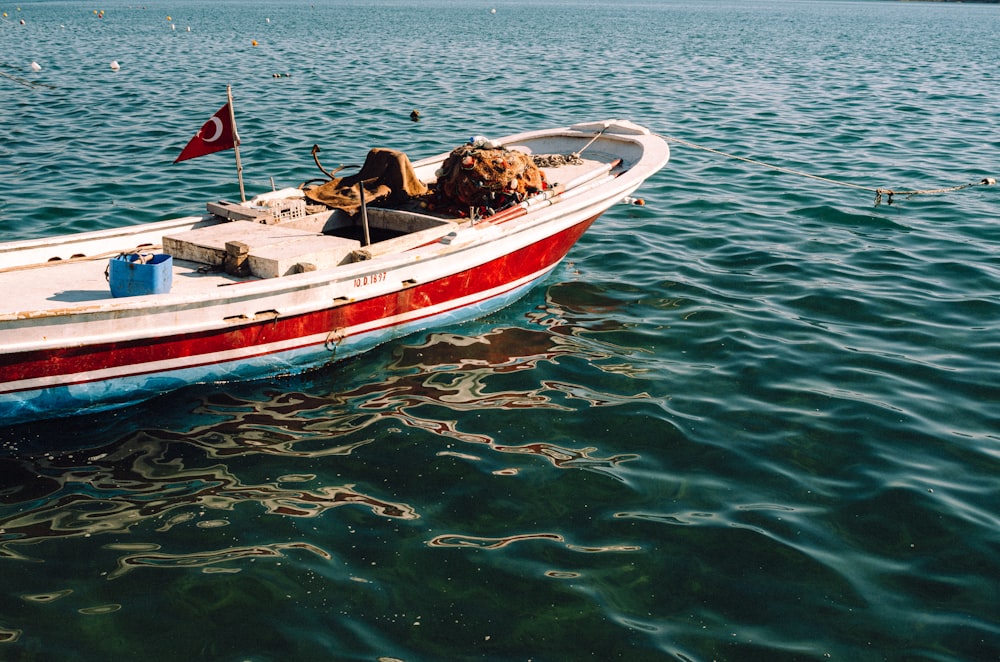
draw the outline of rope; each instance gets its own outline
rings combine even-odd
[[[91,261],[95,261],[124,254],[134,253],[144,251],[159,250],[163,247],[159,245],[151,245],[145,244],[129,251],[123,252],[119,250],[109,251],[103,253],[84,256],[85,255],[63,259],[52,259],[46,262],[17,265],[8,267],[0,268],[0,273],[6,273],[69,264]]]
[[[3,77],[20,84],[33,89],[45,88],[54,90],[56,87],[52,85],[32,81],[15,75],[0,71],[0,77]],[[6,69],[13,69],[17,68],[5,63],[0,63],[0,66]],[[1,18],[8,23],[12,22],[10,20],[2,17]]]
[[[756,160],[731,154],[673,137],[660,135],[665,140],[703,151],[789,174],[795,175],[827,183],[871,192],[875,194],[874,205],[878,207],[885,196],[887,205],[892,205],[894,196],[904,196],[908,198],[918,195],[941,194],[956,191],[975,186],[994,185],[997,179],[987,178],[977,181],[946,188],[902,191],[885,188],[874,188],[828,178],[770,164]]]
[[[891,189],[880,188],[875,190],[875,206],[877,207],[881,203],[883,194],[887,196],[887,205],[893,204],[893,196],[900,195],[905,196],[909,198],[916,195],[920,195],[941,194],[956,191],[975,186],[986,185],[994,185],[996,182],[995,178],[985,178],[977,182],[973,182],[941,189],[932,189],[909,191],[895,191]]]
[[[594,135],[594,137],[581,149],[577,152],[573,152],[573,156],[579,157],[582,152],[589,148],[592,144],[602,136],[611,126],[611,122],[605,122],[602,129]]]
[[[582,148],[579,151],[564,155],[563,154],[533,155],[532,160],[537,167],[559,167],[565,165],[580,165],[585,163],[580,155],[605,133],[611,126],[611,122],[606,122],[601,130],[597,132],[589,142]]]
[[[553,168],[565,165],[580,165],[584,163],[583,159],[577,154],[539,154],[537,155],[532,155],[532,160],[537,167],[548,167]]]
[[[43,88],[52,89],[56,89],[55,86],[42,83],[38,83],[3,72],[0,72],[0,76],[4,77],[27,87],[34,89]]]

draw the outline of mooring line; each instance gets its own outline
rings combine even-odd
[[[887,188],[874,188],[815,175],[724,152],[671,136],[659,135],[665,140],[703,151],[781,172],[841,186],[867,191],[875,194],[874,206],[880,206],[884,196],[888,205],[892,205],[895,196],[903,196],[907,198],[918,195],[941,194],[976,186],[991,185],[996,184],[996,179],[990,177],[977,181],[946,188],[918,190],[899,191]]]

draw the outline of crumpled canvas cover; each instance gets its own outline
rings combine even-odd
[[[374,148],[368,154],[364,164],[358,173],[344,178],[335,178],[321,185],[304,189],[304,194],[309,200],[335,208],[339,208],[352,215],[360,211],[361,204],[357,183],[363,182],[366,203],[394,204],[427,194],[428,189],[416,176],[408,157],[400,151],[382,148]]]
[[[446,202],[459,207],[488,207],[496,211],[505,205],[522,201],[527,196],[543,190],[546,186],[543,173],[535,164],[531,156],[522,152],[500,148],[483,148],[468,144],[453,150],[443,164],[438,179],[438,195]]]

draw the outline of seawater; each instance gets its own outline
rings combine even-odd
[[[233,89],[247,188],[252,193],[321,176],[309,153],[316,143],[325,168],[359,161],[370,146],[396,147],[418,157],[446,151],[469,138],[613,117],[628,118],[675,139],[861,188],[803,177],[674,143],[672,162],[641,189],[646,206],[617,206],[602,217],[547,280],[512,307],[485,319],[407,338],[328,370],[274,382],[193,387],[114,413],[0,429],[0,659],[7,660],[964,660],[1000,659],[1000,227],[996,186],[875,203],[871,189],[937,190],[999,175],[1000,7],[952,3],[639,0],[627,3],[565,1],[157,2],[148,3],[6,2],[0,30],[0,224],[4,239],[30,238],[199,213],[205,201],[239,197],[231,151],[174,165],[176,154]]]

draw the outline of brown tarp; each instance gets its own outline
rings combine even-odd
[[[408,158],[404,153],[392,149],[376,148],[369,152],[361,169],[357,174],[341,178],[335,178],[321,185],[304,189],[305,196],[311,201],[323,204],[333,208],[339,208],[352,215],[358,213],[361,207],[358,183],[363,182],[366,203],[394,204],[403,202],[408,199],[425,195],[428,191],[427,187],[418,179]]]

